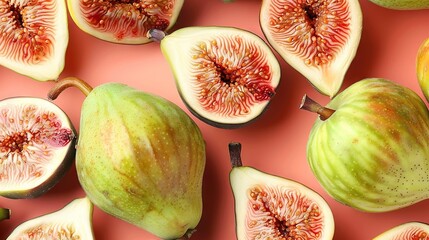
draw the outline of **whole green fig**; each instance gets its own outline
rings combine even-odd
[[[307,156],[310,167],[323,187],[333,198],[342,203],[363,211],[374,212],[384,212],[405,207],[429,198],[429,112],[422,99],[414,91],[388,80],[371,78],[358,81],[337,95],[325,108],[305,97],[301,107],[320,114],[320,118],[316,120],[311,130],[307,145]]]
[[[205,164],[205,144],[200,130],[192,119],[179,107],[166,99],[140,91],[120,83],[106,83],[93,89],[86,89],[88,94],[82,105],[79,134],[76,155],[76,167],[79,180],[89,199],[98,207],[107,213],[140,227],[163,239],[177,239],[190,234],[196,227],[202,215],[202,181]],[[76,79],[69,80],[62,85],[67,86]],[[54,89],[49,98],[55,98],[52,93],[59,91]]]

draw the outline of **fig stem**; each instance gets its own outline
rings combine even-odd
[[[167,34],[163,31],[158,29],[151,29],[147,32],[147,36],[148,38],[157,42],[160,42],[166,35]]]
[[[241,143],[235,142],[231,142],[230,144],[229,142],[229,147],[230,161],[232,165],[232,167],[240,167],[242,166],[241,153]]]
[[[79,89],[86,96],[91,92],[93,88],[91,86],[81,79],[76,77],[67,77],[56,81],[56,82],[54,86],[48,93],[48,97],[50,100],[54,100],[66,89],[70,87],[75,87]]]
[[[305,110],[319,114],[320,119],[323,121],[329,118],[335,111],[335,110],[321,106],[321,105],[306,95],[304,95],[304,96],[301,103],[300,108]]]

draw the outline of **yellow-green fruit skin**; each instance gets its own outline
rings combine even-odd
[[[426,99],[429,101],[429,38],[426,38],[420,46],[417,53],[416,65],[416,69],[418,81],[420,87]]]
[[[324,189],[335,199],[344,204],[363,211],[372,212],[384,212],[399,209],[429,198],[429,113],[422,99],[412,90],[387,80],[374,78],[358,81],[336,96],[326,107],[334,109],[334,113],[326,120],[317,119],[310,133],[307,148],[307,157],[312,170]]]
[[[429,0],[369,0],[373,3],[385,8],[397,10],[411,10],[428,9],[429,7]]]
[[[5,208],[1,208],[0,206],[0,221],[7,219],[11,218],[10,217],[10,210]]]
[[[83,103],[81,115],[80,128],[76,156],[76,166],[79,180],[89,199],[98,207],[107,213],[140,227],[163,239],[175,239],[181,237],[190,229],[194,229],[200,220],[202,213],[202,181],[205,164],[205,145],[202,134],[193,120],[179,107],[166,99],[139,91],[135,89],[119,83],[107,83],[93,89]]]

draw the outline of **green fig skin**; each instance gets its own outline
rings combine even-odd
[[[89,94],[85,100],[82,107],[80,132],[77,146],[76,165],[79,180],[88,197],[94,204],[107,213],[137,226],[163,239],[178,239],[196,227],[202,215],[202,181],[205,164],[205,145],[201,132],[193,120],[180,108],[166,99],[139,91],[135,89],[119,83],[108,83],[94,88]]]
[[[368,0],[371,2],[382,7],[395,10],[411,10],[428,9],[429,7],[429,0]]]
[[[0,221],[7,219],[11,218],[10,217],[10,209],[5,208],[1,208],[0,206]]]
[[[311,130],[307,145],[307,155],[309,164],[317,179],[327,192],[335,199],[344,204],[363,211],[372,212],[384,212],[399,209],[429,198],[429,113],[422,99],[413,91],[388,80],[372,78],[359,81],[350,86],[331,101],[326,107],[336,111],[325,120],[317,119]]]

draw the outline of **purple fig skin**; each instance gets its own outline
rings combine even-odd
[[[116,83],[109,83],[93,88],[82,105],[80,132],[77,146],[76,165],[79,180],[89,199],[98,207],[107,213],[142,228],[163,239],[177,239],[187,235],[195,229],[202,215],[202,181],[205,164],[205,143],[199,129],[193,120],[180,108],[166,99],[142,92],[122,84]]]
[[[342,92],[325,107],[336,111],[325,120],[317,119],[310,133],[307,148],[308,161],[312,170],[320,183],[333,198],[342,203],[357,209],[370,212],[384,212],[394,210],[408,206],[428,198],[429,194],[429,112],[422,99],[413,91],[388,80],[380,79],[364,79],[354,84]]]

